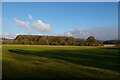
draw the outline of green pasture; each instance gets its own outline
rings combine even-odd
[[[2,67],[3,69],[2,74],[3,78],[42,78],[40,79],[49,78],[110,78],[119,79],[120,77],[120,71],[119,66],[120,68],[119,62],[120,54],[118,50],[120,49],[113,47],[96,47],[78,46],[49,46],[31,45],[3,45],[2,48]]]

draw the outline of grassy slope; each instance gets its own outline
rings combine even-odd
[[[116,48],[108,48],[90,47],[72,47],[68,46],[64,47],[58,46],[60,47],[54,46],[32,46],[34,45],[28,46],[18,45],[14,46],[8,45],[3,45],[3,77],[12,78],[116,78],[120,77],[119,73],[119,69],[118,58],[119,58],[118,53],[118,49]]]

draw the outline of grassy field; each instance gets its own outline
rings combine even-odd
[[[71,47],[72,46],[44,46],[26,45],[4,45],[2,46],[3,58],[2,56],[3,64],[3,78],[113,78],[117,79],[120,78],[120,72],[118,60],[120,57],[118,52],[118,48],[99,47],[87,47],[83,46],[79,47],[75,46]]]

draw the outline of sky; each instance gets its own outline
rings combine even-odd
[[[1,0],[4,2],[118,2],[120,0]]]
[[[2,33],[2,3],[0,1],[0,34],[3,34]],[[1,36],[2,35],[0,35],[0,36]]]
[[[71,36],[79,38],[86,38],[90,36],[94,36],[98,39],[102,40],[113,39],[117,39],[118,37],[118,3],[116,2],[3,2],[2,5],[2,32],[3,37],[11,38],[15,38],[17,36],[15,35],[23,34],[42,35],[52,35],[56,36],[60,35],[65,36]]]

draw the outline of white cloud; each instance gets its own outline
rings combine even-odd
[[[80,28],[76,28],[70,31],[73,36],[75,37],[82,38],[86,38],[90,36],[92,34],[88,31],[80,29],[82,30],[78,29]]]
[[[27,28],[28,28],[29,24],[29,22],[24,22],[26,21],[19,20],[15,18],[14,20],[15,20],[17,25]]]
[[[80,28],[76,28],[70,31],[61,33],[62,36],[70,36],[78,38],[86,38],[90,36],[92,34],[90,32],[83,30],[78,29]]]
[[[23,27],[27,33],[31,33],[31,29],[33,28],[38,31],[44,33],[50,33],[51,31],[51,29],[50,24],[47,24],[45,23],[41,20],[32,21],[32,23],[27,22],[20,20],[19,20],[15,18],[16,19],[14,19],[17,25]],[[29,19],[33,20],[33,17],[30,15],[28,15]],[[30,26],[29,27],[29,25],[30,25]]]
[[[59,35],[64,36],[72,37],[73,36],[71,32],[64,32]]]
[[[22,27],[25,28],[26,32],[29,32],[29,22],[24,22],[26,21],[19,20],[15,18],[16,19],[14,19],[17,25]]]
[[[29,19],[33,20],[33,18],[30,14],[28,15]]]
[[[118,39],[118,27],[116,26],[110,26],[108,27],[99,27],[88,29],[88,31],[92,33],[97,39]]]
[[[117,39],[118,39],[118,27],[115,26],[111,27],[113,26],[109,27],[111,26],[107,27],[93,27],[89,29],[81,29],[81,30],[78,28],[74,29],[70,31],[61,33],[61,35],[68,36],[68,35],[78,38],[85,38],[85,39],[89,37],[90,36],[95,36],[97,40],[98,39],[103,40]]]
[[[38,31],[42,32],[43,33],[47,33],[51,32],[51,29],[50,24],[47,24],[40,20],[36,20],[38,21],[34,21],[32,25],[32,27]]]
[[[13,39],[18,35],[14,33],[2,33],[1,35],[0,33],[0,37],[11,39]]]

